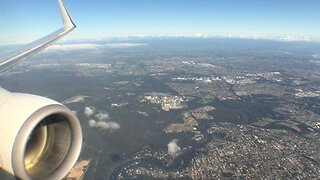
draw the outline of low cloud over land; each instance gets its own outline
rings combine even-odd
[[[88,117],[92,116],[95,112],[95,108],[93,107],[85,107],[84,109],[84,113],[86,117]]]
[[[168,147],[168,153],[173,156],[174,156],[178,155],[181,151],[181,149],[178,145],[177,143],[178,141],[177,139],[173,139],[173,140],[169,142]]]
[[[120,127],[118,123],[112,121],[104,122],[106,121],[101,121],[89,120],[89,126],[94,128],[98,128],[108,130],[116,130],[120,129]]]
[[[84,114],[88,119],[88,121],[89,127],[94,128],[96,128],[106,130],[116,130],[120,129],[120,125],[116,122],[112,121],[109,120],[110,117],[108,112],[100,111],[98,110],[94,107],[85,107],[84,110]]]
[[[109,118],[109,113],[105,112],[101,112],[101,110],[99,113],[95,114],[95,118],[96,118],[101,121],[106,120],[110,119]]]

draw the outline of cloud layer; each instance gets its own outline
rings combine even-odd
[[[96,50],[103,47],[102,45],[96,44],[65,44],[61,45],[53,45],[47,48],[48,51],[64,51],[81,50]]]
[[[67,44],[57,45],[53,45],[47,48],[48,53],[49,52],[60,51],[66,51],[85,50],[97,50],[105,48],[127,48],[141,46],[145,46],[149,44],[141,43],[112,43],[104,44],[84,43],[80,43],[78,44]]]
[[[130,47],[145,46],[149,44],[141,43],[111,43],[109,44],[105,44],[106,47],[117,48],[126,48]]]

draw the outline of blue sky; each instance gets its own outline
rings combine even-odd
[[[242,35],[251,36],[255,35],[272,36],[282,36],[286,35],[297,36],[311,36],[320,37],[320,0],[65,0],[66,6],[78,27],[67,39],[90,39],[130,35],[128,36],[142,35],[146,36],[161,35],[179,35],[183,34],[192,35],[196,34],[213,35]],[[0,0],[0,43],[21,42],[26,42],[34,40],[55,30],[61,26],[59,13],[56,0]]]

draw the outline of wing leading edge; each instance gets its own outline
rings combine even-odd
[[[5,57],[6,58],[0,59],[0,73],[1,73],[7,70],[18,63],[35,54],[36,53],[41,51],[73,30],[76,26],[69,15],[62,1],[63,0],[58,0],[58,3],[63,23],[63,27],[56,31],[44,37],[29,44],[25,46],[19,51]]]

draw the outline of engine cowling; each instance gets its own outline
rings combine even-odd
[[[76,116],[67,108],[63,105],[55,101],[42,97],[28,94],[12,93],[0,88],[0,168],[17,177],[23,179],[60,179],[64,178],[77,161],[81,150],[82,142],[82,133],[80,124]]]

